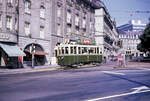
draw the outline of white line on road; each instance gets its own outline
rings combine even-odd
[[[150,69],[146,68],[138,68],[140,69],[150,71]]]
[[[124,75],[126,74],[123,73],[116,72],[108,71],[101,71],[104,73],[111,74]]]
[[[127,93],[115,95],[109,96],[98,98],[87,100],[85,101],[95,101],[107,99],[119,97],[130,95],[137,94],[141,93],[150,92],[150,88],[149,88],[145,86],[140,86],[142,87],[132,88],[134,91]]]

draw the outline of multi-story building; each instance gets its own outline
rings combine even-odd
[[[97,9],[101,7],[101,1],[99,0],[53,0],[53,9],[52,14],[53,12],[52,19],[52,35],[51,33],[52,40],[51,47],[52,45],[51,52],[52,50],[51,56],[52,54],[52,64],[56,63],[55,53],[54,48],[57,44],[64,43],[75,43],[77,42],[86,43],[90,44],[95,43],[94,35],[95,31],[94,24],[95,26],[95,16],[94,18],[95,13],[95,9]]]
[[[137,57],[144,53],[141,53],[138,49],[137,51],[137,46],[140,42],[139,36],[141,35],[146,27],[146,24],[142,24],[140,20],[136,21],[134,20],[130,20],[128,24],[125,24],[118,27],[119,34],[119,38],[122,42],[122,48],[124,51],[126,56],[129,57]]]
[[[46,65],[50,64],[50,58],[51,50],[50,52],[51,46],[51,26],[53,25],[51,20],[52,16],[52,0],[20,0],[18,1],[19,19],[19,25],[18,32],[19,39],[18,44],[21,49],[26,53],[26,56],[24,58],[24,64],[32,65],[31,64],[33,60],[31,59],[34,59],[34,65]]]
[[[118,28],[118,31],[138,31],[136,32],[144,31],[144,30],[146,26],[146,24],[144,24],[140,21],[142,20],[130,20],[129,23],[122,25],[116,28]]]
[[[23,61],[24,59],[24,64],[31,65],[31,63],[35,65],[55,64],[56,62],[54,49],[57,44],[64,43],[71,43],[78,42],[89,43],[91,44],[95,42],[94,39],[94,29],[95,19],[94,15],[95,13],[95,9],[96,9],[100,8],[101,4],[100,0],[0,0],[0,33],[0,42],[1,40],[0,46],[2,51],[1,52],[6,55],[5,56],[2,55],[3,58],[8,57],[7,55],[9,55],[7,51],[3,48],[3,43],[11,44],[14,43],[17,50],[12,50],[13,52],[11,53],[20,53],[15,56],[17,60],[19,56],[24,56]],[[11,59],[7,58],[9,59],[4,59],[6,60]],[[8,49],[6,50],[10,50],[12,49]],[[7,46],[10,48],[8,45]]]
[[[25,55],[20,49],[17,45],[18,41],[19,41],[18,38],[18,20],[19,16],[16,7],[17,9],[17,1],[15,0],[0,0],[0,66],[12,66],[16,67],[18,63],[17,60],[18,62],[18,57],[21,56],[25,56]]]
[[[119,48],[118,42],[119,44],[118,32],[116,26],[115,21],[114,21],[111,19],[106,7],[105,7],[104,3],[103,5],[100,9],[96,10],[95,15],[95,36],[96,44],[100,46],[101,47],[103,56],[107,59],[108,57],[113,55],[117,55],[117,53],[120,47]]]

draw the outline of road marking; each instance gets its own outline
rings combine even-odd
[[[126,74],[123,73],[116,72],[108,71],[101,71],[104,73],[111,74],[124,75]]]
[[[141,68],[139,69],[150,71],[150,69],[146,68]]]
[[[98,98],[87,100],[85,101],[95,101],[107,99],[119,97],[130,95],[142,93],[146,92],[150,92],[150,88],[149,88],[145,86],[141,86],[141,87],[132,88],[133,91],[134,89],[134,91],[127,93],[115,95],[109,96]]]

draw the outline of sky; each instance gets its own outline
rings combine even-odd
[[[100,0],[103,1],[106,7],[107,8],[110,15],[113,20],[114,18],[117,24],[117,26],[124,25],[122,24],[126,24],[130,21],[128,20],[140,20],[143,22],[141,23],[146,23],[146,24],[150,21],[148,20],[150,17],[150,0]],[[140,13],[136,13],[136,11],[140,11]],[[145,13],[145,11],[149,11],[149,13]]]

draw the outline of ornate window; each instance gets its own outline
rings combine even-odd
[[[25,13],[29,13],[30,15],[31,11],[31,2],[29,0],[25,0]]]
[[[69,25],[67,25],[67,34],[71,33],[71,26]]]
[[[25,33],[28,37],[31,33],[30,32],[30,23],[29,22],[25,22],[24,28],[25,32]]]
[[[7,16],[6,19],[6,26],[7,30],[12,30],[12,17],[11,16]]]
[[[45,18],[45,8],[46,7],[42,6],[40,8],[40,16],[41,18]]]
[[[40,26],[40,38],[44,38],[44,32],[45,34],[44,27],[44,26]]]
[[[10,8],[12,6],[13,0],[7,0],[7,4]]]
[[[57,26],[57,35],[61,35],[61,25],[59,23]]]
[[[61,17],[61,6],[58,5],[57,8],[57,17]]]
[[[75,25],[78,26],[79,26],[79,16],[80,15],[76,14],[75,19]]]
[[[71,23],[71,11],[69,10],[67,10],[67,23]]]

